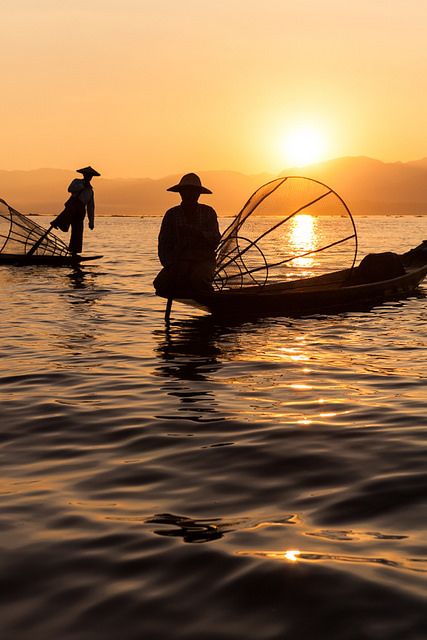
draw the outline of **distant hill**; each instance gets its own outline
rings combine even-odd
[[[178,182],[181,176],[177,174],[154,180],[149,178],[133,179],[119,179],[95,178],[92,183],[95,189],[97,215],[163,215],[166,209],[177,203],[177,194],[166,191],[168,187]],[[67,198],[67,188],[72,179],[79,176],[74,172],[60,169],[40,169],[31,171],[10,171],[0,170],[0,197],[22,213],[53,214],[60,211],[64,202]],[[210,172],[199,172],[202,182],[211,188],[215,195],[204,197],[204,202],[209,203],[217,209],[219,214],[232,214],[238,211],[254,190],[274,176],[267,174],[249,176],[230,171],[212,171]]]
[[[406,163],[386,163],[366,157],[349,157],[332,160],[325,163],[304,168],[304,175],[318,179],[324,182],[338,193],[345,201],[354,214],[427,214],[427,159]],[[289,173],[295,173],[292,169]]]
[[[304,175],[325,182],[341,196],[354,214],[427,214],[427,158],[411,162],[386,163],[366,157],[345,157],[298,169],[284,169],[280,175]],[[158,179],[119,179],[95,178],[93,182],[96,194],[97,215],[163,215],[164,211],[178,201],[176,195],[165,190],[180,179],[180,175],[173,175]],[[23,213],[54,214],[60,211],[67,196],[67,186],[76,174],[72,171],[57,169],[39,169],[31,171],[0,171],[0,197]],[[215,193],[211,196],[203,196],[202,201],[214,206],[219,215],[231,215],[237,213],[249,197],[260,185],[279,176],[269,174],[247,175],[230,171],[200,171],[201,180]]]

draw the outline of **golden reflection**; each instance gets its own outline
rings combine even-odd
[[[309,361],[309,356],[305,354],[298,353],[296,348],[283,347],[279,347],[277,351],[281,352],[281,357],[284,358],[286,357],[295,362],[302,361]],[[298,351],[302,348],[298,347]]]
[[[292,219],[290,233],[290,240],[291,246],[296,254],[300,255],[310,251],[313,251],[316,247],[315,219],[312,215],[306,214],[299,214]],[[312,266],[314,262],[313,256],[307,256],[303,257],[295,258],[293,264],[303,268],[308,268]]]
[[[298,558],[299,555],[300,557],[301,551],[297,550],[289,550],[284,553],[284,557],[288,560],[292,562],[297,562]]]
[[[238,555],[250,556],[266,558],[277,560],[286,560],[293,563],[300,561],[337,562],[382,566],[399,569],[404,568],[414,571],[426,573],[425,569],[418,565],[425,560],[414,558],[409,560],[405,559],[403,560],[398,556],[392,554],[388,557],[362,556],[346,554],[341,554],[301,551],[297,550],[289,550],[287,551],[270,551],[238,552]],[[348,533],[352,534],[353,532],[340,531],[336,532],[326,532],[326,537],[335,540],[352,540],[354,536],[349,536]],[[375,538],[382,535],[378,533],[367,534],[367,539],[374,537]],[[362,532],[360,539],[365,538]],[[318,533],[322,537],[321,532]]]

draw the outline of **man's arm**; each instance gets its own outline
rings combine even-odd
[[[161,263],[164,267],[168,266],[172,262],[173,254],[173,241],[170,216],[169,210],[165,215],[162,221],[158,239],[158,256]]]
[[[88,217],[89,227],[91,230],[94,229],[95,208],[94,196],[92,193],[92,196],[86,206],[87,213]]]
[[[209,214],[207,217],[207,223],[205,228],[203,231],[209,245],[212,249],[216,249],[219,243],[221,236],[218,223],[217,215],[214,209],[210,208]]]

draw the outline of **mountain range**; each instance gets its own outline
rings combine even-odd
[[[354,215],[373,214],[427,214],[427,158],[416,161],[387,163],[367,157],[342,157],[302,168],[285,169],[277,175],[267,173],[248,175],[232,171],[199,171],[202,182],[213,191],[213,196],[203,196],[201,201],[211,204],[219,215],[232,215],[238,212],[253,192],[263,184],[277,177],[287,175],[304,175],[324,182],[342,197]],[[178,202],[176,194],[167,191],[168,187],[178,182],[181,175],[170,175],[160,179],[140,178],[95,178],[92,183],[95,189],[97,215],[162,215],[166,210]],[[60,169],[39,169],[27,171],[16,170],[12,171],[0,170],[0,197],[22,213],[43,214],[53,215],[61,211],[67,196],[68,183],[76,176],[76,172]]]

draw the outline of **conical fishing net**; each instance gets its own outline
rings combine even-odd
[[[70,256],[71,254],[66,244],[56,236],[8,205],[4,200],[0,199],[0,254],[5,254],[20,255],[24,256],[36,246],[33,255],[49,255]]]
[[[340,196],[324,184],[309,178],[291,176],[277,179],[264,185],[253,194],[223,234],[217,252],[217,269],[213,285],[218,289],[232,289],[311,277],[336,270],[338,263],[341,268],[354,266],[357,253],[357,234],[353,218],[348,208]]]

